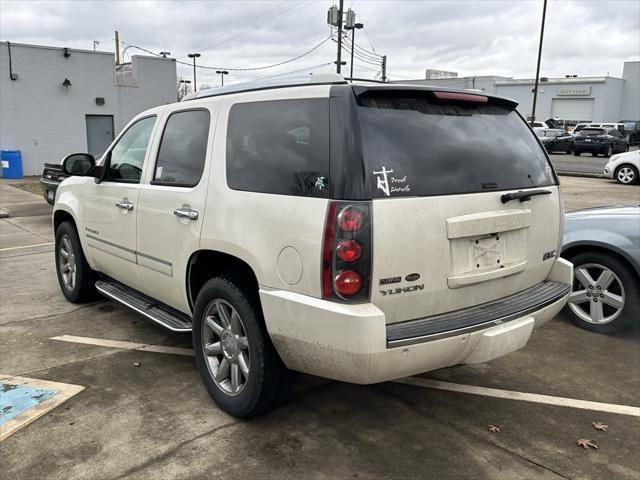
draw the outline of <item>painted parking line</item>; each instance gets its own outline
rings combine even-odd
[[[53,340],[90,345],[129,350],[139,350],[152,352],[190,356],[194,356],[193,350],[189,348],[185,348],[146,344],[123,341],[110,340],[86,337],[67,335],[52,337],[51,339]]]
[[[640,417],[640,407],[612,404],[569,398],[490,388],[439,381],[417,377],[407,377],[392,382],[414,386],[497,398],[566,407]],[[172,347],[85,337],[62,335],[50,339],[62,341],[129,350],[135,350],[193,356],[193,349]]]
[[[83,390],[83,386],[23,377],[4,375],[0,374],[0,441],[2,441],[20,429],[31,423],[56,407],[63,403]]]
[[[22,249],[38,247],[55,245],[54,244],[54,242],[49,242],[45,243],[35,244],[19,246],[12,247],[0,248],[0,252],[17,250]]]
[[[640,407],[604,403],[561,397],[497,389],[439,381],[418,377],[410,377],[392,381],[398,383],[426,388],[456,392],[497,398],[566,407],[640,417]]]

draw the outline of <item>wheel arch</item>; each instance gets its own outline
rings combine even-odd
[[[66,221],[71,221],[74,225],[77,231],[78,229],[78,224],[74,215],[69,211],[65,209],[56,209],[53,214],[53,220],[52,218],[53,224],[54,234],[57,229],[62,222]]]
[[[565,245],[562,250],[561,256],[569,261],[573,257],[581,253],[592,252],[596,252],[610,255],[623,263],[638,275],[640,276],[640,266],[633,261],[627,253],[610,245],[596,242],[591,243],[576,243]]]
[[[223,275],[232,275],[242,281],[252,294],[257,298],[259,285],[258,278],[254,269],[247,261],[234,255],[225,252],[214,250],[202,249],[192,253],[187,264],[186,283],[187,295],[190,307],[193,311],[195,303],[198,293],[205,283],[212,278]]]

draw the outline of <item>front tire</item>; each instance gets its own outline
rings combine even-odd
[[[73,303],[84,303],[95,299],[96,295],[95,286],[96,274],[90,267],[84,255],[77,231],[72,222],[66,221],[57,227],[55,238],[55,259],[57,275],[61,290],[67,300]]]
[[[629,329],[640,316],[640,286],[632,269],[616,257],[605,253],[596,251],[580,253],[569,259],[574,265],[574,278],[572,291],[564,311],[569,318],[578,326],[587,330],[600,333],[618,333]]]
[[[195,307],[193,326],[193,343],[198,371],[208,392],[218,407],[237,418],[246,418],[273,410],[286,400],[291,392],[293,374],[286,368],[275,349],[267,332],[257,294],[234,277],[218,277],[208,281],[199,292]]]
[[[639,180],[638,170],[632,165],[625,164],[620,166],[615,170],[614,177],[618,183],[626,185],[630,185],[638,182]]]

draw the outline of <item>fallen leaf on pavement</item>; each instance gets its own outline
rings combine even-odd
[[[138,362],[136,362],[132,365],[135,367],[139,367],[142,365]]]
[[[606,431],[608,429],[608,425],[604,424],[600,422],[592,422],[592,425],[594,429],[602,431]]]
[[[577,440],[577,445],[585,449],[589,449],[589,447],[591,447],[595,449],[599,449],[599,448],[596,443],[598,443],[594,440],[584,439],[581,439]]]
[[[492,433],[500,433],[501,431],[501,430],[498,426],[492,425],[487,425],[487,430]]]

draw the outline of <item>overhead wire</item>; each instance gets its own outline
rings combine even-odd
[[[268,69],[283,65],[300,59],[316,50],[330,39],[332,38],[329,36],[315,46],[303,53],[297,56],[284,61],[269,65],[257,67],[241,68],[237,68],[216,66],[196,65],[196,68],[205,69],[216,70],[239,71],[251,71]],[[144,48],[121,41],[125,45],[131,48],[135,48],[158,57],[161,55]],[[188,66],[193,67],[192,63],[182,61],[175,59],[176,63]]]

